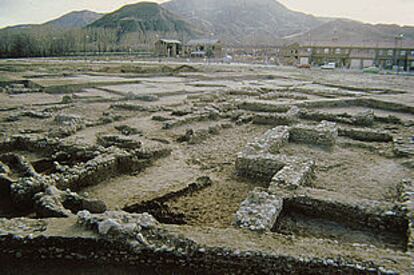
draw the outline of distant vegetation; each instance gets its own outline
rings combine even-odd
[[[36,28],[17,30],[5,30],[0,33],[0,58],[11,57],[41,57],[69,55],[75,53],[92,51],[97,53],[101,52],[123,50],[117,43],[117,37],[116,32],[112,30],[96,29],[66,29],[47,28]]]
[[[0,58],[63,56],[85,53],[101,54],[107,52],[125,52],[150,49],[159,37],[188,38],[194,36],[196,32],[189,24],[158,5],[151,3],[140,3],[126,6],[110,14],[103,16],[96,16],[98,20],[82,28],[81,25],[74,25],[76,20],[87,23],[87,20],[81,20],[79,13],[73,13],[65,16],[60,20],[55,20],[42,25],[17,26],[0,30]],[[91,19],[91,14],[83,14]],[[64,22],[69,22],[70,26],[65,25]],[[75,20],[70,20],[72,15]]]

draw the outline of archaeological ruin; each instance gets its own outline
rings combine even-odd
[[[0,74],[8,79],[0,82],[0,265],[5,274],[23,273],[54,274],[88,270],[113,274],[288,274],[414,274],[414,78],[388,75],[371,75],[353,72],[329,72],[257,65],[248,66],[231,64],[162,64],[147,62],[125,63],[113,61],[86,62],[74,60],[41,59],[30,63],[16,60],[0,62]],[[62,265],[69,267],[67,272],[59,270]]]

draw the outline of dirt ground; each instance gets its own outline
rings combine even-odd
[[[262,99],[265,92],[280,93],[280,97],[269,97],[268,102],[299,103],[309,100],[352,98],[370,98],[402,104],[407,107],[404,111],[356,106],[324,107],[315,109],[331,114],[346,113],[352,115],[372,109],[375,115],[385,118],[391,115],[400,119],[401,123],[376,122],[368,128],[372,130],[390,130],[394,138],[400,138],[411,149],[414,130],[414,78],[383,75],[370,75],[353,72],[322,72],[316,69],[308,70],[259,65],[191,64],[184,72],[178,70],[182,64],[160,64],[139,62],[124,64],[117,61],[89,63],[61,60],[24,61],[0,62],[0,71],[13,81],[28,80],[42,88],[40,92],[16,94],[0,89],[0,137],[2,141],[16,134],[34,133],[49,137],[62,127],[56,120],[56,115],[71,115],[82,119],[83,125],[72,132],[57,137],[63,142],[97,146],[97,137],[104,135],[123,135],[118,128],[127,125],[140,133],[127,136],[142,142],[143,146],[168,147],[172,154],[156,160],[140,173],[119,174],[82,189],[79,194],[103,201],[109,210],[121,210],[133,205],[151,202],[179,192],[162,203],[169,212],[184,216],[185,225],[174,230],[211,242],[218,241],[217,233],[212,233],[210,241],[208,230],[235,230],[235,215],[241,204],[256,187],[268,188],[269,183],[239,177],[236,173],[235,164],[237,155],[249,143],[277,125],[254,125],[249,118],[257,112],[239,109],[239,103],[245,100]],[[393,143],[378,143],[360,142],[360,146],[346,146],[343,138],[330,150],[312,145],[289,143],[279,153],[315,160],[315,175],[307,188],[330,191],[346,197],[347,202],[357,204],[361,200],[400,205],[401,181],[414,179],[413,169],[405,164],[412,156],[401,158],[393,155]],[[278,233],[305,238],[308,244],[319,239],[327,239],[346,244],[365,243],[381,249],[387,248],[390,255],[400,255],[407,240],[400,236],[383,234],[378,236],[369,231],[354,230],[328,220],[308,219],[299,213],[286,217],[280,226]],[[211,185],[192,192],[179,193],[203,175],[211,178]],[[264,242],[261,235],[249,234],[249,240],[258,246],[275,238],[270,231]],[[189,130],[202,138],[196,141],[181,140]],[[112,107],[117,104],[131,104],[142,109],[125,109]],[[0,205],[0,217],[8,217],[2,208],[14,207],[3,201]],[[37,156],[15,150],[17,154],[27,155],[30,162],[34,162]],[[355,260],[368,260],[365,253],[356,252]],[[23,113],[28,111],[46,113],[45,118]],[[185,122],[169,127],[165,124],[181,120]],[[214,118],[199,115],[217,112]],[[299,122],[314,125],[315,121],[300,120]],[[291,93],[292,97],[287,99],[286,93]],[[191,226],[197,229],[191,233]]]

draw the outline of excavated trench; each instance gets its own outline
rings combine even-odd
[[[285,199],[282,211],[271,231],[286,235],[293,235],[302,237],[322,239],[329,239],[345,243],[354,243],[359,245],[374,246],[380,248],[407,251],[408,233],[408,220],[402,214],[388,217],[382,217],[383,220],[367,213],[362,213],[352,212],[352,209],[342,210],[340,205],[331,207],[327,207],[315,205],[310,206],[300,200],[292,199]]]

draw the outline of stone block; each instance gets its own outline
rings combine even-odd
[[[315,164],[313,160],[306,161],[295,163],[291,163],[287,165],[281,170],[277,173],[275,175],[272,179],[268,190],[272,193],[276,189],[281,187],[291,189],[297,189],[298,187],[306,185],[314,175]]]
[[[289,139],[289,131],[288,127],[284,126],[280,126],[267,131],[264,135],[259,138],[257,138],[246,146],[243,152],[249,154],[255,154],[261,152],[268,153],[277,153],[281,147],[288,143]]]
[[[270,231],[274,225],[283,208],[283,199],[282,199],[263,191],[255,190],[251,192],[246,200],[242,202],[240,207],[236,214],[235,221],[236,225],[242,228],[246,228],[253,231]]]
[[[322,121],[319,125],[315,126],[309,125],[298,125],[290,127],[290,141],[292,142],[310,144],[329,146],[335,146],[338,135],[338,130],[335,123],[324,121]]]
[[[284,167],[289,161],[289,157],[282,155],[274,155],[269,153],[255,154],[247,154],[241,153],[237,156],[236,163],[236,170],[239,176],[242,176],[254,179],[265,180],[270,180],[273,176],[276,173]]]

